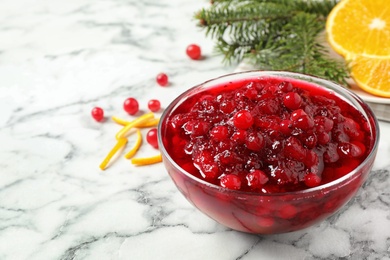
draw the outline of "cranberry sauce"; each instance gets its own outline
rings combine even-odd
[[[277,78],[262,78],[233,82],[212,88],[191,96],[171,113],[164,128],[168,133],[163,141],[168,152],[174,161],[189,173],[208,182],[231,189],[262,193],[275,193],[301,190],[327,183],[343,176],[358,166],[367,156],[372,145],[372,138],[367,122],[359,111],[330,91],[318,87],[312,84],[293,80],[287,81]]]

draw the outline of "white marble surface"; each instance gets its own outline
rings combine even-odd
[[[230,230],[217,224],[193,208],[176,189],[161,164],[145,167],[135,167],[123,158],[119,158],[109,169],[103,172],[97,166],[114,143],[114,136],[119,126],[109,120],[103,123],[94,122],[90,116],[91,108],[97,105],[104,108],[107,116],[127,117],[122,108],[122,101],[130,95],[138,98],[142,109],[146,112],[146,101],[158,97],[165,107],[176,96],[192,85],[214,77],[234,71],[234,67],[221,66],[221,57],[212,54],[212,43],[196,26],[192,16],[200,7],[208,5],[208,1],[190,0],[105,0],[101,1],[81,0],[1,0],[0,8],[0,259],[272,259],[390,259],[390,124],[381,122],[382,137],[376,162],[369,179],[357,196],[337,215],[312,228],[288,234],[269,236],[250,235]],[[189,43],[198,43],[202,48],[206,58],[201,61],[190,61],[183,52]],[[170,76],[171,86],[163,88],[156,85],[154,78],[158,72],[165,72]],[[140,156],[156,152],[143,145]]]

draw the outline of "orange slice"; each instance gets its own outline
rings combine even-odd
[[[367,92],[377,96],[386,97],[390,97],[390,58],[373,58],[362,56],[356,56],[350,64],[351,68],[351,75],[352,77],[358,85],[360,87]]]
[[[329,44],[333,47],[334,50],[348,59],[352,59],[356,55],[362,55],[372,57],[380,56],[390,58],[390,4],[389,0],[342,0],[335,6],[328,16],[326,24],[326,30]]]

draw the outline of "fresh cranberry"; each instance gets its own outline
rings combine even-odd
[[[154,112],[158,112],[161,108],[161,104],[159,100],[153,99],[151,100],[149,100],[148,103],[148,107],[150,111]]]
[[[126,112],[131,115],[135,115],[139,110],[139,105],[138,101],[134,98],[130,97],[131,98],[127,98],[124,102],[123,107]]]
[[[253,125],[254,121],[254,120],[250,112],[246,110],[241,110],[236,113],[233,118],[233,125],[239,129],[244,129],[244,130],[249,128]]]
[[[104,118],[104,110],[102,108],[98,107],[94,107],[91,112],[92,117],[98,122],[101,122]]]
[[[149,144],[155,148],[158,149],[158,143],[157,132],[157,128],[153,128],[151,129],[147,132],[146,139]]]
[[[228,174],[221,177],[220,182],[221,186],[230,189],[235,190],[239,190],[241,187],[241,180],[239,177],[239,176],[232,174]]]
[[[163,86],[163,87],[168,85],[168,76],[164,73],[159,73],[156,77],[156,81],[158,85]]]
[[[190,44],[186,49],[186,53],[191,59],[195,60],[199,60],[201,57],[201,49],[198,45],[194,44]]]

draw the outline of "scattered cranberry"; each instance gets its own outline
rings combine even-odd
[[[241,110],[236,113],[233,118],[233,124],[239,129],[244,129],[244,130],[249,128],[253,125],[254,121],[254,120],[250,112],[246,110]]]
[[[186,49],[186,53],[191,59],[195,60],[199,60],[201,57],[201,49],[198,45],[194,44],[189,45]]]
[[[102,108],[98,107],[94,107],[91,112],[92,117],[98,122],[102,121],[104,118],[104,110]]]
[[[235,190],[239,190],[241,187],[241,182],[240,178],[236,175],[232,174],[228,174],[221,177],[220,182],[221,186],[230,189]]]
[[[139,110],[139,106],[138,101],[134,98],[127,98],[124,102],[123,107],[126,112],[131,115],[135,115]]]
[[[153,128],[151,129],[147,132],[146,139],[149,144],[155,148],[158,149],[158,143],[157,132],[157,128]]]
[[[153,112],[156,112],[160,110],[161,108],[161,104],[159,100],[153,99],[151,100],[149,100],[148,105],[149,110]]]
[[[159,84],[161,86],[167,86],[168,84],[168,77],[165,73],[161,73],[157,75],[156,80],[157,84]]]

